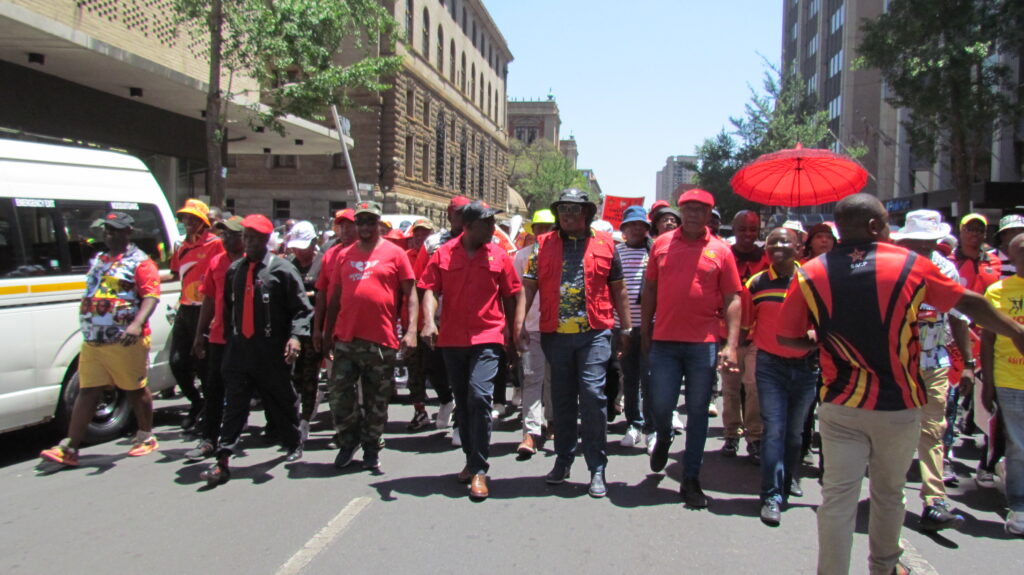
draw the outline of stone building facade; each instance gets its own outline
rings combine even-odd
[[[384,93],[354,95],[364,110],[342,112],[352,123],[351,134],[356,144],[350,156],[363,199],[382,201],[386,213],[419,214],[443,225],[449,198],[458,194],[481,199],[503,209],[508,201],[508,138],[506,126],[506,71],[512,56],[503,37],[480,0],[392,0],[383,2],[403,27],[394,49],[402,59],[402,69],[395,77],[386,80],[392,87]],[[229,202],[240,212],[255,211],[300,219],[323,220],[337,208],[353,205],[355,196],[341,155],[316,157],[274,156],[237,156],[227,178]]]

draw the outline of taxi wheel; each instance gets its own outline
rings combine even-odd
[[[101,443],[120,437],[125,432],[132,420],[132,409],[125,392],[115,388],[108,388],[103,390],[92,419],[89,424],[84,440],[89,443]],[[75,369],[65,383],[62,393],[61,413],[58,419],[58,424],[62,426],[62,431],[66,434],[67,427],[74,404],[79,392],[79,378],[77,369]]]

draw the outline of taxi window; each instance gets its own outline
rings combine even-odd
[[[131,216],[134,220],[132,241],[152,258],[160,268],[168,268],[171,250],[160,213],[155,205],[143,203],[59,201],[58,205],[67,239],[70,266],[73,273],[84,273],[89,270],[90,262],[97,253],[106,250],[103,239],[102,218],[111,211],[121,211]]]

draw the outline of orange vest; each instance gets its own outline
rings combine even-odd
[[[615,251],[613,238],[609,233],[593,231],[593,236],[588,238],[583,260],[587,318],[592,329],[612,329],[614,325],[613,306],[607,279],[611,269]],[[560,290],[563,262],[563,241],[558,230],[540,236],[537,258],[538,290],[540,316],[540,332],[545,333],[553,333],[558,329],[559,319]]]

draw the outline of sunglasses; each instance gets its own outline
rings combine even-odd
[[[578,204],[560,204],[557,208],[557,213],[565,215],[577,215],[581,214],[583,210],[583,206]]]
[[[378,223],[378,219],[374,218],[357,218],[355,222],[356,226],[376,226]]]

